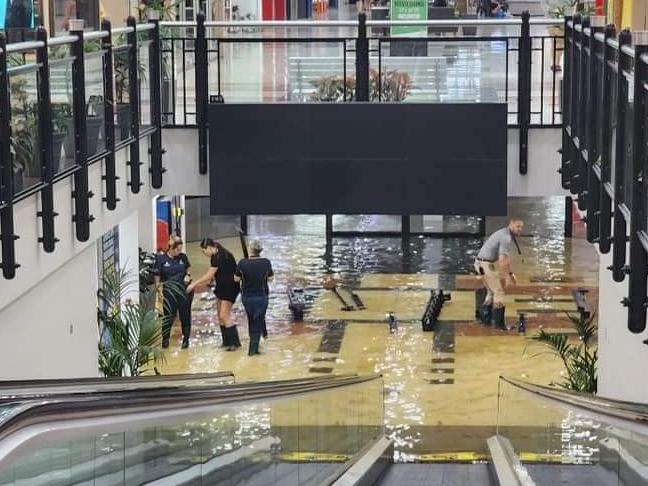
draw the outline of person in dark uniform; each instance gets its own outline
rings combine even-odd
[[[183,251],[183,240],[176,236],[171,236],[167,251],[157,255],[154,270],[156,287],[161,293],[163,300],[163,307],[164,319],[162,348],[168,348],[169,344],[171,328],[176,316],[179,315],[183,334],[182,348],[186,349],[189,345],[191,326],[191,308],[193,297],[193,293],[189,288],[191,280],[189,273],[190,263],[186,255]]]
[[[247,314],[250,338],[248,356],[259,355],[259,343],[262,334],[267,336],[265,318],[269,300],[269,291],[268,282],[272,280],[274,274],[270,260],[260,256],[263,249],[260,241],[254,240],[249,244],[249,258],[245,258],[240,261],[234,278],[241,282],[242,300]]]
[[[223,346],[229,351],[233,351],[241,347],[237,326],[232,324],[231,311],[240,291],[240,285],[234,278],[236,267],[236,261],[233,255],[219,243],[210,238],[206,238],[201,241],[200,246],[203,254],[210,259],[210,268],[204,275],[188,288],[192,291],[197,287],[199,288],[206,285],[213,280],[215,281],[216,306],[222,337]]]

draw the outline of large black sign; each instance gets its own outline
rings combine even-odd
[[[505,104],[318,103],[314,104],[211,104],[209,114],[209,137],[211,210],[214,214],[368,214],[506,215],[507,183],[507,108]]]

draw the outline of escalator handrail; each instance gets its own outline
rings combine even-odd
[[[131,390],[161,388],[172,388],[190,385],[196,386],[200,384],[209,385],[230,378],[234,383],[234,374],[230,370],[222,372],[191,374],[139,376],[135,377],[114,377],[41,380],[0,381],[0,404],[9,400],[14,400],[18,397],[25,398],[31,397],[38,398],[53,395],[66,395],[110,392],[122,390]]]
[[[559,390],[546,386],[534,384],[521,380],[500,376],[501,380],[517,388],[533,395],[541,397],[560,404],[580,408],[593,413],[603,415],[617,419],[643,425],[648,425],[648,405],[644,404],[604,398],[568,390]]]
[[[166,390],[140,390],[135,393],[107,394],[53,397],[28,400],[18,400],[13,404],[13,408],[7,408],[4,414],[0,413],[0,441],[25,428],[45,423],[118,416],[141,413],[168,412],[172,410],[182,410],[235,403],[275,399],[323,391],[330,389],[357,385],[383,378],[381,374],[363,375],[342,375],[304,379],[268,382],[221,385],[210,387],[187,388]]]
[[[127,384],[136,381],[141,383],[162,382],[168,382],[174,380],[194,380],[209,379],[215,377],[235,376],[232,371],[220,371],[211,373],[182,374],[166,375],[142,375],[135,377],[95,377],[52,379],[18,380],[0,380],[0,393],[7,389],[11,390],[26,387],[51,387],[75,385],[93,385],[109,383],[123,383]]]

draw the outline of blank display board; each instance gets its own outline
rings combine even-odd
[[[215,214],[415,214],[458,215],[506,215],[507,192],[507,105],[502,103],[443,104],[377,103],[316,103],[310,104],[211,104],[209,108],[209,140],[211,212]]]

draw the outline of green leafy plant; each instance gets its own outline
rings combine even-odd
[[[595,14],[595,7],[590,3],[577,0],[556,0],[549,3],[547,11],[550,16],[556,18],[562,18],[575,12],[585,16],[589,16]]]
[[[72,107],[70,103],[51,103],[52,128],[54,133],[67,135],[70,127],[70,121],[72,117]]]
[[[531,339],[546,345],[549,349],[549,353],[556,355],[563,361],[567,375],[566,380],[557,384],[563,388],[575,391],[589,393],[597,393],[597,367],[598,355],[596,342],[597,336],[597,326],[595,322],[595,315],[586,318],[583,314],[575,315],[567,314],[575,329],[578,336],[578,342],[573,342],[568,334],[560,333],[549,333],[542,329]],[[531,356],[535,357],[547,353],[547,351]]]
[[[113,71],[115,91],[117,102],[121,104],[128,103],[128,96],[130,84],[129,73],[129,58],[128,51],[124,49],[119,49],[118,51],[114,52]],[[145,80],[147,75],[146,67],[137,55],[138,63],[137,67],[138,71],[138,77],[140,81]],[[125,39],[121,37],[116,44],[123,44]]]
[[[156,292],[140,292],[138,303],[130,301],[126,298],[135,291],[139,291],[139,277],[121,268],[104,273],[101,282],[101,287],[98,291],[98,320],[100,331],[98,368],[106,376],[122,376],[126,371],[131,376],[138,376],[165,361],[164,353],[159,347],[162,337],[162,328],[164,320],[155,309]]]
[[[37,134],[37,104],[29,95],[28,88],[29,82],[26,75],[17,74],[10,77],[11,117],[11,137],[10,142],[13,158],[12,162],[14,173],[25,172],[36,173],[39,165],[36,150],[38,141]],[[26,65],[26,61],[23,55],[15,54],[9,56],[7,63],[10,68]]]
[[[181,0],[174,1],[164,0],[148,0],[139,4],[139,8],[140,20],[145,21],[149,20],[150,12],[155,11],[159,12],[159,20],[164,21],[172,21],[176,19],[177,9],[181,2]]]
[[[412,83],[409,74],[400,72],[397,70],[388,70],[384,71],[380,74],[375,70],[371,70],[369,74],[369,101],[399,102],[405,100],[410,93],[412,87]],[[355,100],[356,82],[355,77],[347,77],[345,84],[343,76],[326,76],[312,82],[315,90],[310,97],[312,101],[330,102],[349,101]]]

